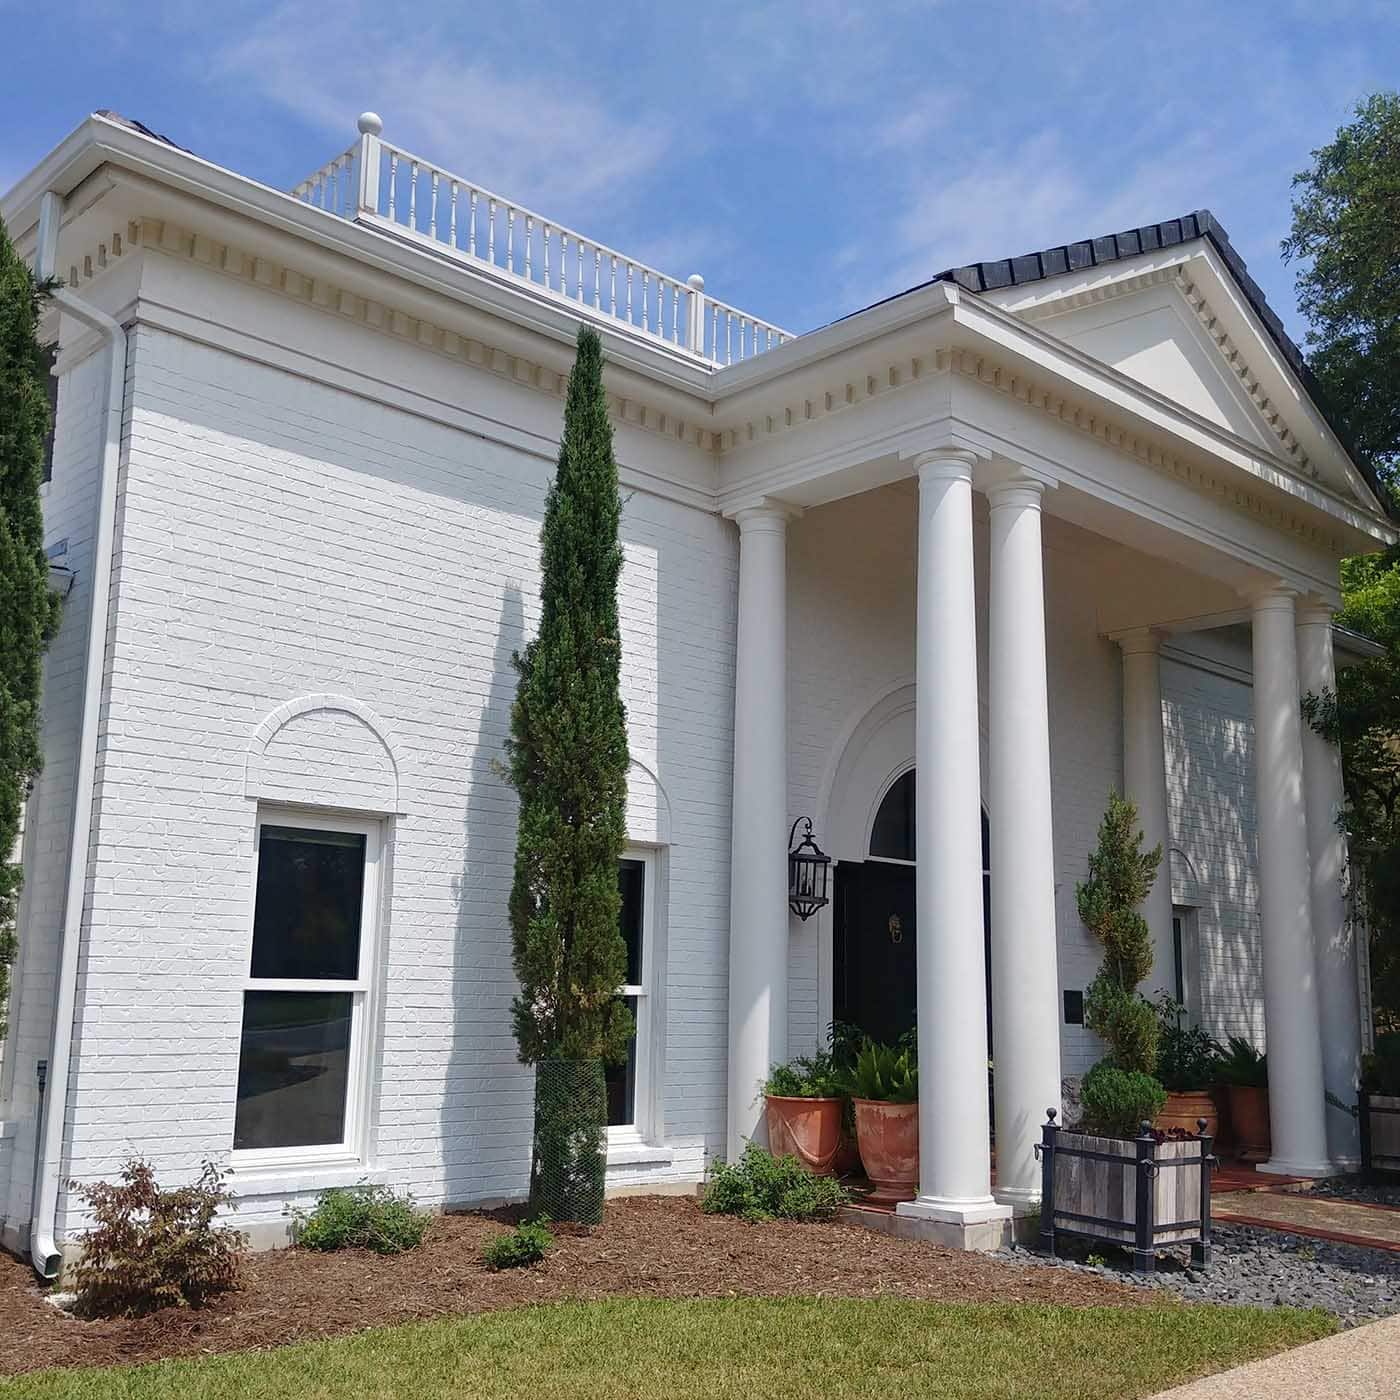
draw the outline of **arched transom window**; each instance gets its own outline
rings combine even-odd
[[[915,833],[915,809],[916,771],[912,768],[900,776],[889,789],[880,804],[872,828],[869,846],[869,857],[877,859],[913,863],[916,858]],[[987,817],[984,811],[981,818],[982,868],[985,874],[989,869],[989,830]]]

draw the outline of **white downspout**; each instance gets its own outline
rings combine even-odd
[[[106,338],[110,352],[107,400],[97,504],[97,524],[92,563],[92,586],[72,821],[44,1110],[37,1143],[36,1194],[31,1213],[31,1259],[36,1270],[47,1279],[59,1274],[63,1259],[55,1235],[79,955],[92,818],[101,692],[104,672],[127,357],[127,334],[118,321],[61,286],[51,293],[51,300],[64,312]],[[40,281],[54,276],[64,199],[51,190],[42,196],[35,273]]]

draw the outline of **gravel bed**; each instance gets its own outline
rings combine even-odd
[[[1209,1269],[1193,1270],[1186,1252],[1163,1252],[1152,1275],[1132,1272],[1129,1254],[1103,1246],[1099,1256],[1081,1240],[1065,1246],[1067,1257],[1054,1261],[1057,1267],[1178,1293],[1188,1301],[1259,1306],[1320,1307],[1334,1314],[1346,1328],[1400,1312],[1400,1254],[1240,1225],[1216,1224],[1212,1230],[1213,1256]],[[1035,1252],[1019,1247],[1001,1253],[1020,1262],[1032,1256],[1050,1262]],[[1105,1263],[1087,1263],[1090,1256],[1107,1258]]]
[[[1361,1203],[1400,1207],[1400,1185],[1368,1185],[1360,1176],[1346,1176],[1316,1182],[1308,1194]]]

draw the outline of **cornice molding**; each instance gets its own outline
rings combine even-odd
[[[310,275],[289,264],[249,253],[232,244],[219,242],[167,220],[144,218],[129,223],[125,246],[182,259],[321,312],[347,319],[369,330],[394,337],[560,400],[567,391],[567,374],[374,299],[357,294],[323,277]],[[609,407],[614,421],[712,452],[717,451],[718,435],[703,424],[693,423],[644,401],[608,393]]]

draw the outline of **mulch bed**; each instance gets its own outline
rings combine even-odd
[[[740,1296],[900,1297],[936,1301],[1138,1306],[1162,1302],[1155,1292],[1061,1269],[946,1250],[845,1225],[778,1222],[758,1225],[702,1214],[695,1199],[653,1197],[612,1201],[601,1228],[559,1230],[559,1244],[536,1267],[493,1273],[479,1262],[482,1246],[503,1229],[509,1213],[447,1215],[436,1219],[418,1251],[386,1258],[357,1250],[325,1254],[296,1249],[250,1255],[241,1290],[199,1310],[169,1309],[137,1319],[79,1320],[45,1301],[28,1265],[0,1254],[0,1374],[74,1365],[107,1365],[275,1346],[295,1341],[336,1336],[380,1325],[548,1302],[616,1297],[713,1298]]]

